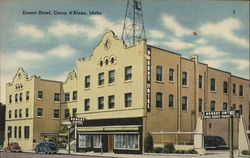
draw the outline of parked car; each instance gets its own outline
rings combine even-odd
[[[53,142],[49,141],[42,141],[42,142],[38,144],[35,148],[35,152],[38,153],[43,153],[48,154],[57,153],[59,149],[58,149],[57,145]]]
[[[17,152],[22,152],[21,148],[17,142],[11,142],[8,146],[4,148],[4,151]]]
[[[205,149],[228,149],[228,145],[227,145],[222,137],[218,136],[204,136],[204,145]]]

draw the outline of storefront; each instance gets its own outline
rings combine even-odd
[[[131,153],[138,154],[142,153],[142,118],[128,118],[124,119],[118,119],[96,120],[88,120],[84,127],[77,127],[77,152],[86,152],[90,151],[99,152],[103,152],[126,153]],[[95,124],[98,126],[91,126]],[[97,124],[102,124],[101,126]],[[116,124],[120,123],[120,125]]]

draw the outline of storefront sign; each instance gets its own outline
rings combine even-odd
[[[151,48],[148,48],[147,53],[147,61],[146,59],[147,65],[147,69],[146,73],[147,71],[146,77],[147,75],[146,84],[146,97],[147,111],[150,112],[151,110]]]

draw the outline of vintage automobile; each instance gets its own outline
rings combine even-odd
[[[222,137],[218,136],[204,136],[204,145],[205,149],[228,149],[228,145],[227,145]]]
[[[4,151],[9,152],[22,152],[21,148],[17,142],[11,142],[8,146],[4,148]]]
[[[35,152],[38,153],[43,153],[48,154],[57,153],[59,149],[58,148],[56,144],[54,142],[50,141],[43,141],[39,143],[35,148]]]

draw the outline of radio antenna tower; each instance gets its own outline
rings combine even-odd
[[[141,0],[128,0],[126,10],[124,23],[122,35],[122,38],[126,46],[130,46],[135,44],[135,41],[139,40],[146,39],[143,17],[142,6]]]

